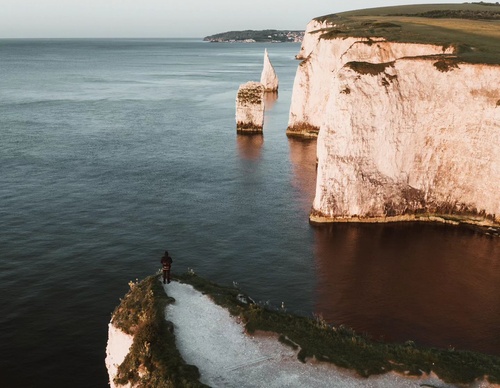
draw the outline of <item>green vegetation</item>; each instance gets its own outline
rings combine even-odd
[[[231,31],[217,34],[205,37],[203,41],[218,42],[244,42],[248,41],[263,42],[277,42],[281,43],[286,42],[297,42],[302,40],[305,31],[293,30],[282,30],[268,29],[266,30],[255,30]]]
[[[446,58],[436,62],[433,64],[439,71],[443,72],[447,72],[459,67],[457,61],[453,59]]]
[[[199,372],[196,366],[186,364],[175,345],[175,337],[172,324],[165,320],[165,306],[175,300],[166,296],[162,286],[157,276],[151,276],[140,282],[129,282],[130,290],[123,299],[112,315],[112,323],[126,333],[134,336],[134,340],[129,353],[119,367],[115,382],[121,384],[132,383],[138,387],[207,387],[199,382]]]
[[[454,46],[461,61],[476,63],[500,64],[500,5],[496,3],[466,3],[462,4],[428,4],[375,8],[346,12],[318,17],[317,21],[328,21],[333,26],[324,30],[321,38],[328,39],[351,36],[371,38],[382,37],[389,41],[429,44],[437,44],[445,46]]]
[[[391,344],[374,341],[343,326],[332,327],[319,317],[311,318],[297,316],[281,311],[272,310],[254,303],[246,304],[240,303],[235,297],[242,292],[234,288],[222,287],[207,281],[193,274],[186,274],[179,277],[178,280],[190,284],[202,293],[210,295],[214,302],[228,309],[231,314],[240,318],[245,324],[247,332],[252,333],[259,331],[274,332],[278,334],[281,342],[299,351],[297,357],[304,362],[309,358],[332,363],[338,366],[354,370],[361,376],[367,377],[376,374],[381,374],[392,371],[408,375],[419,375],[433,371],[443,380],[450,383],[469,383],[486,376],[491,383],[500,383],[500,358],[473,352],[451,349],[421,348],[411,341],[401,344]]]
[[[248,333],[261,331],[278,333],[280,342],[296,350],[298,359],[303,362],[312,358],[356,371],[361,376],[366,377],[393,371],[407,375],[419,375],[433,371],[447,383],[466,384],[485,377],[492,383],[500,383],[500,358],[472,352],[449,349],[423,348],[410,341],[400,345],[374,341],[344,326],[332,327],[320,317],[310,318],[298,316],[256,304],[247,297],[247,303],[242,302],[241,291],[233,287],[224,287],[203,279],[191,272],[174,278],[179,281],[190,284],[199,291],[210,296],[214,302],[223,307],[243,322]],[[175,345],[175,337],[170,323],[165,320],[165,305],[174,301],[167,296],[157,276],[152,276],[139,283],[131,283],[131,289],[115,310],[112,320],[115,325],[127,333],[134,335],[134,341],[130,353],[118,370],[118,375],[115,381],[122,384],[131,382],[141,387],[204,387],[199,381],[198,368],[185,363]]]

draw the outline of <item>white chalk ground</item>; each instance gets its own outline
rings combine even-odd
[[[243,325],[236,322],[225,309],[212,302],[210,298],[195,290],[192,286],[175,282],[164,286],[168,295],[175,298],[176,302],[166,307],[166,318],[173,322],[177,346],[186,362],[197,366],[201,374],[201,382],[213,387],[339,387],[347,388],[362,387],[392,387],[396,388],[419,387],[424,383],[436,387],[449,388],[455,386],[444,383],[436,377],[417,378],[406,378],[392,373],[365,379],[356,376],[353,372],[338,368],[328,363],[311,362],[301,363],[292,349],[280,343],[277,339],[260,336],[253,337],[245,334]],[[474,387],[488,386],[478,384]]]
[[[110,388],[118,387],[114,384],[113,379],[117,376],[118,367],[124,360],[133,342],[133,337],[116,328],[112,323],[109,323],[108,328],[108,337],[105,363],[107,368],[109,379]],[[120,387],[128,387],[131,385],[128,385]]]
[[[174,324],[177,347],[186,362],[197,366],[201,374],[201,381],[212,387],[237,387],[241,388],[262,387],[310,387],[314,388],[329,387],[355,388],[360,387],[400,388],[429,386],[441,388],[451,388],[456,386],[444,383],[435,376],[419,378],[405,377],[391,373],[366,379],[358,377],[355,373],[327,363],[313,362],[301,363],[292,349],[280,343],[277,339],[264,336],[250,336],[245,334],[243,325],[238,323],[225,309],[212,302],[210,298],[195,290],[192,286],[175,282],[163,286],[168,294],[177,301],[166,308],[166,318]],[[132,344],[133,338],[115,327],[110,322],[105,361],[110,379],[110,387],[115,388],[113,380],[116,375],[118,365],[122,363]],[[490,387],[487,382],[477,382],[470,386],[476,388]]]

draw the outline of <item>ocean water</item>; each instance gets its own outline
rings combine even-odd
[[[315,141],[302,142],[285,137],[298,44],[212,44],[193,40],[0,40],[0,306],[0,380],[5,387],[106,387],[107,377],[104,363],[108,321],[114,308],[128,289],[128,282],[157,272],[162,253],[167,248],[174,260],[173,272],[184,272],[189,268],[213,281],[230,285],[235,282],[257,300],[304,315],[320,314],[332,323],[349,325],[378,339],[393,341],[415,340],[419,344],[476,350],[499,355],[500,301],[500,240],[469,231],[437,225],[338,225],[316,228],[307,223],[315,185]],[[235,97],[239,84],[259,78],[266,46],[280,79],[279,98],[268,102],[263,136],[237,136],[235,125]]]

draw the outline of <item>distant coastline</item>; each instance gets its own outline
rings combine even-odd
[[[206,36],[203,40],[208,42],[223,43],[239,42],[248,43],[266,42],[273,43],[302,42],[304,35],[304,30],[278,30],[270,29],[268,30],[255,30],[233,31],[219,33],[214,35]]]

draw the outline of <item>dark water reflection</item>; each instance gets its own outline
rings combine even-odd
[[[290,155],[290,160],[293,172],[292,177],[292,184],[299,194],[297,199],[300,203],[303,209],[309,211],[311,207],[315,192],[316,172],[316,140],[303,141],[292,138],[288,140]]]
[[[262,134],[238,134],[237,137],[237,144],[239,157],[242,159],[256,161],[260,159],[261,155],[262,147],[264,143],[264,138]]]
[[[314,310],[332,324],[343,324],[365,333],[376,339],[401,342],[411,339],[422,345],[467,349],[500,355],[500,296],[498,292],[500,281],[500,242],[498,238],[493,238],[467,230],[438,224],[399,223],[382,225],[344,224],[334,224],[314,227],[314,251],[317,279]],[[315,190],[316,170],[316,141],[305,142],[289,139],[290,158],[293,174],[293,185],[299,194],[299,200],[304,210],[310,209]]]
[[[271,110],[274,106],[278,98],[278,92],[266,92],[264,95],[264,100],[265,110],[267,111]]]
[[[439,225],[405,224],[390,224],[386,225],[337,225],[315,228],[315,244],[318,279],[317,296],[315,310],[330,322],[352,326],[357,332],[368,332],[371,336],[391,341],[403,341],[411,339],[421,344],[443,347],[450,346],[500,355],[500,339],[498,335],[500,311],[500,297],[497,290],[500,280],[500,245],[498,240],[465,230]]]

